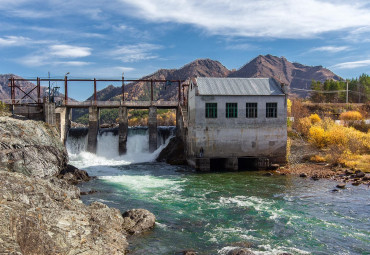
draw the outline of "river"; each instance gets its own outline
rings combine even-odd
[[[117,152],[118,140],[113,133],[105,133],[99,137],[97,155],[85,152],[83,142],[87,138],[81,137],[74,142],[70,137],[67,143],[71,164],[86,170],[90,175],[99,176],[94,180],[79,186],[83,190],[98,190],[94,194],[83,196],[82,200],[88,204],[94,201],[99,201],[123,211],[134,208],[144,208],[154,213],[158,220],[153,231],[129,238],[130,246],[130,254],[175,254],[184,250],[194,249],[200,254],[225,254],[234,247],[247,247],[256,254],[276,254],[287,252],[294,254],[370,254],[370,213],[369,188],[365,186],[351,186],[338,192],[330,192],[335,188],[336,182],[324,179],[317,181],[290,176],[265,176],[260,172],[234,172],[198,173],[186,167],[169,165],[153,161],[165,144],[152,154],[147,152],[148,137],[145,133],[132,133],[128,138],[128,154],[119,158]]]

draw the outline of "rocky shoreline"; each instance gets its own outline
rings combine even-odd
[[[86,206],[80,199],[81,192],[74,184],[92,179],[87,173],[68,164],[68,155],[63,145],[59,140],[56,129],[42,122],[27,120],[21,120],[8,117],[0,117],[0,250],[0,254],[126,254],[128,245],[126,237],[133,234],[137,234],[153,228],[155,224],[155,216],[147,210],[141,209],[134,209],[123,213],[100,202],[94,202]]]

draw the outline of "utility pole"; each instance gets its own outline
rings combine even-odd
[[[346,104],[348,104],[348,81],[347,79],[346,86]]]

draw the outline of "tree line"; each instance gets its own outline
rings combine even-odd
[[[317,103],[346,103],[347,97],[347,81],[348,83],[348,103],[366,103],[370,101],[370,76],[366,74],[363,74],[357,78],[349,80],[342,80],[338,81],[332,80],[327,80],[324,82],[316,81],[312,81],[311,86],[310,101]]]

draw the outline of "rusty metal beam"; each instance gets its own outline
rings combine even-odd
[[[125,101],[125,96],[124,95],[125,91],[124,86],[124,77],[122,74],[122,101]]]
[[[40,79],[41,78],[37,77],[37,103],[41,103],[40,97],[41,95],[41,90]]]
[[[94,79],[94,101],[96,105],[97,99],[97,91],[96,82],[97,82],[95,78]]]
[[[181,81],[180,80],[176,81],[178,82],[178,100],[180,104],[181,101]]]
[[[68,103],[68,87],[67,80],[67,76],[64,77],[65,92],[65,105],[69,104]]]
[[[151,101],[155,101],[152,99],[154,99],[153,92],[153,82],[155,81],[151,80]]]

